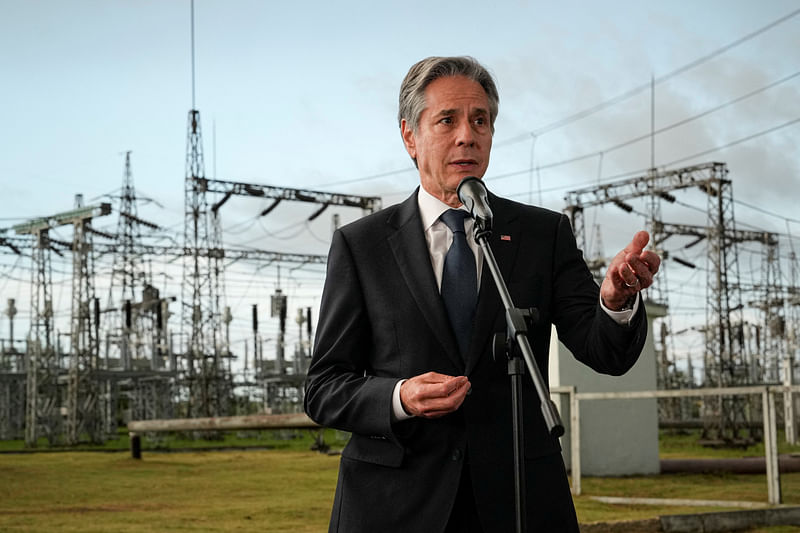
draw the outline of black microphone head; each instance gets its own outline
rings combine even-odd
[[[491,230],[492,222],[492,213],[488,201],[488,191],[483,181],[476,177],[470,176],[463,179],[459,184],[456,191],[459,199],[464,205],[476,221],[480,229],[488,231]]]
[[[457,188],[457,195],[460,201],[466,206],[468,210],[472,211],[474,203],[475,194],[482,191],[485,195],[486,188],[482,181],[478,178],[473,176],[469,176],[462,179]]]

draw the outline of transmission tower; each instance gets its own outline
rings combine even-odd
[[[32,255],[31,310],[30,329],[28,335],[28,347],[25,359],[26,382],[25,391],[25,441],[27,447],[36,447],[39,436],[45,436],[51,444],[55,444],[61,432],[60,400],[58,378],[59,366],[53,340],[52,273],[51,265],[49,233],[50,226],[44,218],[14,226],[16,234],[33,235]]]
[[[152,286],[152,275],[148,264],[144,263],[143,256],[137,249],[142,240],[141,226],[146,226],[154,229],[159,227],[138,217],[137,199],[131,169],[131,151],[125,153],[125,166],[119,204],[116,239],[117,243],[117,250],[114,256],[111,281],[108,295],[107,310],[113,313],[110,330],[110,336],[119,349],[120,362],[123,370],[132,370],[132,361],[142,359],[145,342],[143,337],[145,331],[151,332],[155,330],[153,323],[145,324],[144,319],[147,315],[139,311],[137,302],[146,288]]]
[[[705,364],[706,386],[727,387],[746,384],[750,381],[743,343],[740,333],[743,323],[743,308],[741,294],[735,221],[732,184],[726,177],[727,168],[719,168],[714,177],[703,185],[708,199],[708,212],[716,214],[707,226],[709,267],[706,290],[707,294],[705,344]],[[742,431],[748,422],[747,399],[729,396],[716,398],[716,401],[706,402],[704,437],[712,441],[735,442],[743,438]]]
[[[188,116],[185,194],[185,207],[184,246],[194,252],[184,260],[182,291],[182,324],[184,331],[188,333],[185,356],[185,381],[188,385],[187,416],[217,416],[225,413],[226,400],[224,396],[229,388],[224,382],[224,368],[221,364],[219,336],[221,330],[220,311],[219,278],[223,254],[218,232],[214,231],[215,215],[209,208],[203,159],[202,140],[199,111],[191,109]],[[205,255],[200,252],[207,251]]]
[[[67,398],[67,444],[76,444],[83,433],[87,433],[92,442],[101,442],[104,438],[99,385],[95,375],[98,369],[99,347],[99,323],[100,307],[94,291],[95,277],[93,259],[92,240],[93,230],[90,224],[93,218],[111,213],[111,204],[85,208],[79,203],[73,216],[64,220],[63,223],[73,223],[73,263],[72,286],[71,337],[71,351],[69,360]]]
[[[166,369],[167,343],[166,319],[170,298],[162,298],[153,285],[149,254],[144,253],[143,229],[158,230],[159,226],[139,217],[138,204],[131,167],[131,151],[125,153],[125,166],[119,202],[116,243],[111,249],[114,257],[106,311],[112,317],[108,320],[107,337],[108,352],[105,361],[105,368],[116,371],[102,383],[105,433],[109,435],[116,434],[116,403],[121,395],[127,398],[134,419],[168,418],[172,410],[157,409],[165,402],[172,403],[173,386],[172,377],[161,372]],[[140,386],[140,380],[146,380],[147,386]],[[118,356],[116,365],[111,351]]]
[[[71,211],[33,220],[13,227],[18,234],[29,234],[34,236],[32,293],[31,300],[31,324],[26,361],[26,445],[35,446],[39,435],[43,433],[53,445],[62,431],[60,408],[62,404],[58,379],[60,367],[53,341],[52,277],[50,262],[51,240],[48,233],[51,228],[64,225],[72,225],[74,230],[72,243],[73,263],[71,328],[71,350],[67,375],[66,407],[67,415],[66,440],[71,443],[77,442],[80,432],[87,431],[92,440],[100,440],[97,394],[91,375],[97,367],[97,343],[99,323],[99,306],[94,296],[94,277],[91,254],[91,234],[98,231],[91,228],[91,219],[110,213],[110,203],[87,207],[79,206]]]
[[[659,247],[666,238],[660,212],[660,201],[676,202],[672,191],[693,188],[703,191],[707,198],[708,221],[702,238],[707,239],[709,268],[707,280],[705,342],[705,386],[729,386],[748,383],[749,379],[740,333],[743,324],[741,290],[739,275],[737,243],[740,239],[736,232],[733,205],[732,183],[727,177],[728,171],[724,163],[713,162],[660,172],[651,169],[645,176],[615,182],[596,187],[568,192],[566,211],[570,214],[577,241],[585,244],[583,212],[586,207],[612,203],[630,213],[633,209],[625,200],[642,197],[650,198],[650,218],[655,246],[665,260],[670,259]],[[719,397],[718,402],[706,402],[706,437],[731,441],[737,439],[745,421],[745,400]],[[658,297],[666,304],[666,291]]]

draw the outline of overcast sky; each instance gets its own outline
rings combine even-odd
[[[499,83],[500,103],[492,159],[486,178],[490,190],[515,199],[562,211],[566,191],[622,177],[642,176],[652,160],[661,170],[710,161],[726,162],[733,182],[737,224],[782,233],[781,253],[787,258],[800,230],[798,142],[800,138],[800,4],[795,0],[741,1],[473,2],[285,2],[196,0],[194,106],[201,112],[206,177],[383,197],[384,206],[405,199],[419,181],[402,145],[396,121],[397,91],[409,65],[428,55],[472,55],[491,69]],[[88,204],[107,200],[121,187],[125,151],[130,151],[137,194],[152,201],[140,204],[139,215],[182,236],[187,116],[193,105],[189,0],[45,1],[0,0],[0,178],[2,182],[0,228],[72,208],[74,194],[82,192]],[[309,224],[310,204],[285,206],[260,219],[265,203],[243,198],[230,201],[222,210],[225,245],[320,254],[327,253],[333,209]],[[277,285],[277,265],[254,271],[236,264],[228,275],[228,301],[237,317],[233,332],[246,337],[252,298],[263,302]],[[665,272],[674,291],[669,303],[702,323],[705,271],[686,272],[669,264]],[[600,223],[604,254],[613,255],[645,220],[608,207],[586,213],[587,228]],[[28,294],[29,263],[0,253],[0,298],[16,298],[21,320],[29,309]],[[292,273],[284,266],[281,286],[298,299],[289,308],[318,305],[323,268],[307,266]],[[704,221],[705,197],[688,191],[679,197],[684,206],[665,213],[673,222]],[[653,155],[649,139],[614,148],[651,131],[651,95],[654,101],[655,130],[675,126],[655,136]],[[167,291],[179,292],[174,278],[156,260],[152,266]],[[758,255],[743,259],[742,271],[758,271]],[[68,283],[64,279],[59,305],[69,313]],[[357,209],[337,211],[345,222],[359,215]],[[116,215],[95,223],[113,232]],[[705,253],[699,249],[683,256],[701,263]],[[575,120],[576,113],[596,108],[596,112]],[[4,320],[0,337],[9,334]]]

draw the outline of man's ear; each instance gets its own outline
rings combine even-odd
[[[402,118],[400,126],[401,130],[401,135],[403,139],[406,149],[412,159],[416,160],[417,155],[416,144],[414,133],[412,129],[406,120]]]

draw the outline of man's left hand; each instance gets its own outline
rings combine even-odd
[[[652,285],[654,276],[659,268],[661,260],[658,255],[651,251],[643,251],[649,240],[649,234],[645,231],[638,231],[630,243],[612,259],[601,287],[600,294],[604,305],[614,311],[622,310],[628,300],[642,290]]]

